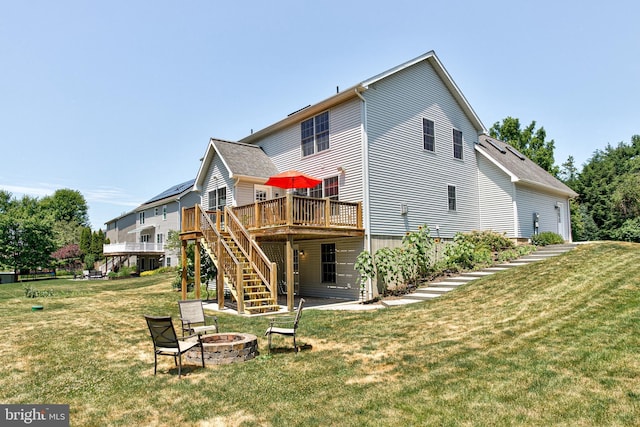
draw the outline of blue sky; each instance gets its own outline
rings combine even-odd
[[[518,117],[525,126],[534,119],[556,143],[555,160],[560,166],[571,154],[579,167],[597,150],[640,134],[640,3],[633,1],[586,2],[570,1],[459,1],[437,2],[398,0],[392,2],[275,0],[226,2],[209,0],[171,1],[0,1],[0,187],[18,197],[27,194],[40,197],[61,188],[71,188],[85,195],[93,229],[175,184],[194,178],[210,137],[237,140],[276,121],[298,109],[333,95],[337,87],[348,87],[433,49],[487,128],[507,116]]]

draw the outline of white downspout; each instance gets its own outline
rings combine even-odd
[[[358,88],[354,88],[355,94],[361,99],[363,107],[361,113],[361,119],[362,125],[361,130],[362,152],[363,189],[363,220],[365,232],[364,241],[364,249],[371,254],[371,238],[370,233],[371,229],[370,218],[370,203],[369,164],[368,141],[368,135],[367,104],[366,100],[360,93]],[[367,287],[365,291],[365,300],[373,299],[379,293],[374,288],[372,280],[368,280]]]

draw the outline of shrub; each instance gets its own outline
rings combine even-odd
[[[484,231],[473,231],[469,233],[464,233],[463,235],[466,240],[472,243],[477,247],[486,247],[491,251],[496,252],[514,248],[515,246],[513,241],[506,237],[505,233],[500,233],[490,230]]]
[[[27,284],[29,285],[24,285],[24,287],[25,297],[29,298],[50,297],[54,296],[54,292],[53,289],[43,290],[39,290],[32,286],[33,285]]]
[[[507,262],[515,259],[519,257],[520,255],[519,251],[515,249],[509,249],[498,253],[497,258],[498,262]]]
[[[475,245],[471,241],[466,239],[464,233],[457,233],[454,238],[454,243],[447,246],[444,251],[446,260],[447,267],[454,271],[459,271],[473,268],[474,264],[474,259]]]
[[[623,223],[621,227],[617,229],[612,231],[612,238],[616,240],[632,242],[640,242],[640,218],[634,218],[632,219],[628,219]]]
[[[365,250],[358,255],[354,268],[360,275],[358,279],[358,282],[360,289],[361,296],[364,296],[365,288],[367,281],[371,279],[375,278],[375,267],[372,255],[371,256],[370,252]]]
[[[527,255],[533,252],[535,252],[536,248],[536,246],[526,244],[528,245],[521,245],[516,247],[517,252],[519,256]]]
[[[538,246],[544,246],[554,244],[560,244],[564,243],[564,239],[559,234],[549,231],[545,231],[531,237],[531,244]]]

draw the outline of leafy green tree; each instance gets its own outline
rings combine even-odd
[[[489,131],[491,137],[501,140],[508,143],[551,174],[557,176],[559,172],[559,168],[554,165],[554,154],[555,144],[554,140],[546,141],[546,132],[543,126],[536,130],[536,122],[532,121],[530,125],[522,129],[518,118],[507,117],[501,122],[496,122]]]
[[[35,269],[39,267],[49,267],[51,260],[51,254],[55,249],[51,220],[44,213],[36,198],[25,196],[19,201],[12,198],[7,198],[8,193],[4,192],[0,198],[2,206],[0,213],[0,265],[12,267],[16,273],[22,270]]]
[[[72,222],[78,225],[85,226],[89,226],[88,207],[84,197],[79,191],[68,189],[59,189],[51,196],[44,197],[41,201],[42,206],[53,215],[53,219],[57,221]]]

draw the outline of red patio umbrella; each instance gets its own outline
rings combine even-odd
[[[265,185],[275,186],[280,188],[287,189],[308,188],[312,188],[323,182],[319,179],[317,179],[295,170],[290,170],[271,176],[265,183]]]

